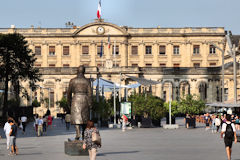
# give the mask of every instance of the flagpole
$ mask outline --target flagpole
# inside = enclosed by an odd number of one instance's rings
[[[116,41],[114,41],[114,57],[115,65],[114,65],[116,68]]]

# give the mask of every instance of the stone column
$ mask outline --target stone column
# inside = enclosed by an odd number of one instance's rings
[[[192,67],[193,65],[191,60],[192,54],[193,53],[192,50],[191,46],[192,46],[191,42],[188,41],[185,45],[187,46],[185,47],[184,46],[184,44],[182,45],[183,47],[181,48],[185,48],[187,49],[182,53],[180,53],[182,58],[182,64],[180,64],[184,67]]]
[[[81,44],[78,40],[76,43],[75,41],[75,49],[74,50],[70,50],[70,55],[71,57],[75,57],[76,63],[76,67],[80,66],[80,57],[82,54]]]
[[[160,98],[164,97],[162,95],[162,83],[160,83],[156,85],[156,96],[160,97]]]
[[[145,45],[143,41],[139,44],[139,67],[144,67],[145,65],[144,61],[145,49]]]
[[[97,46],[95,42],[94,41],[90,43],[89,53],[91,58],[91,61],[90,66],[96,66],[96,57],[97,55],[96,50],[97,52],[96,46]]]
[[[203,59],[201,67],[202,66],[208,67],[206,66],[210,65],[208,64],[208,60],[207,59],[209,54],[209,50],[207,42],[203,42],[205,43],[202,43],[202,47],[200,49],[200,53]]]
[[[126,38],[125,39],[121,44],[121,54],[120,52],[121,56],[121,64],[123,67],[127,67],[128,65],[128,42]]]
[[[63,50],[63,46],[60,40],[59,43],[56,44],[56,52],[55,50],[56,54],[56,67],[62,67],[62,60]]]
[[[157,42],[155,42],[154,44],[153,42],[153,47],[152,51],[153,55],[153,65],[151,66],[155,67],[159,67],[158,60],[159,50],[159,46]]]
[[[60,78],[56,78],[58,79],[55,79],[55,91],[54,89],[55,97],[55,102],[59,101],[60,99],[61,101],[62,96],[62,92],[60,88],[61,88],[60,81],[61,83],[61,79]],[[56,110],[58,114],[60,111],[60,106],[58,105],[56,105]]]
[[[166,67],[173,67],[172,57],[173,53],[173,45],[171,41],[167,43],[166,50],[167,60],[168,58],[167,62]]]
[[[49,48],[48,50],[48,45],[45,41],[42,45],[42,67],[48,67],[48,56],[49,52],[48,54]]]
[[[207,93],[207,102],[213,102],[216,100],[213,100],[213,95],[217,93],[214,93],[214,89],[212,80],[210,79],[208,80]]]
[[[76,57],[75,56],[71,56],[71,62],[70,66],[74,67],[78,67],[76,65]],[[71,43],[69,47],[71,51],[72,49],[72,51],[76,50],[75,46],[77,46],[73,43]]]

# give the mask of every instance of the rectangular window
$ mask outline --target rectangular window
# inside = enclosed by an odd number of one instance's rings
[[[55,64],[49,64],[49,67],[55,67]]]
[[[41,46],[35,46],[35,55],[41,55]]]
[[[138,67],[138,64],[132,64],[132,67]]]
[[[115,50],[115,54],[118,55],[119,55],[119,47],[120,46],[116,45]],[[114,46],[112,46],[112,53],[114,56]]]
[[[69,55],[69,46],[63,46],[63,55]]]
[[[63,67],[69,67],[69,64],[63,64]]]
[[[175,55],[179,55],[179,46],[173,46],[173,54]]]
[[[210,63],[210,67],[215,67],[216,65],[216,63]]]
[[[164,46],[159,46],[159,54],[161,55],[165,55],[166,53],[166,47]]]
[[[146,67],[152,67],[152,64],[146,64]]]
[[[49,54],[50,56],[54,56],[55,54],[55,46],[49,46]]]
[[[138,46],[132,46],[132,55],[138,55]]]
[[[200,46],[198,45],[194,45],[193,48],[193,54],[199,54],[200,52]]]
[[[86,54],[84,55],[89,54],[89,46],[82,46],[82,54]]]
[[[193,65],[195,68],[199,68],[200,67],[200,63],[195,63]]]
[[[104,55],[104,46],[100,47],[102,46],[97,46],[97,54],[100,55],[101,53],[101,47],[102,49],[102,55]]]
[[[180,67],[180,64],[178,63],[176,63],[172,66],[175,67]]]
[[[54,92],[52,90],[50,93],[50,107],[54,107]]]
[[[152,54],[152,46],[146,46],[146,54]]]
[[[166,67],[166,64],[164,63],[160,63],[160,67]]]
[[[216,49],[215,46],[211,45],[209,47],[209,53],[211,54],[215,54],[216,53]]]
[[[88,67],[90,65],[88,64],[83,64],[84,67]]]

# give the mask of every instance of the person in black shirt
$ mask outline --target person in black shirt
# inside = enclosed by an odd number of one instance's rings
[[[11,149],[11,153],[9,154],[18,154],[18,150],[16,144],[17,129],[17,126],[15,122],[13,121],[15,120],[11,120],[9,121],[11,126],[11,130],[9,134],[10,136],[10,141]]]

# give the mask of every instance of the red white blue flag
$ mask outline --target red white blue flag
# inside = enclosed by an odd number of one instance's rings
[[[108,48],[110,49],[111,42],[110,41],[110,36],[108,36]]]
[[[101,0],[99,0],[97,14],[97,18],[100,19],[101,19]]]

